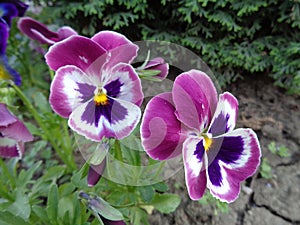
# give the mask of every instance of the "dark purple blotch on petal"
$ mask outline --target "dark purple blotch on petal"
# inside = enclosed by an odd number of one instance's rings
[[[114,98],[118,97],[119,94],[121,90],[121,86],[123,86],[123,82],[122,84],[119,79],[115,79],[117,80],[112,81],[104,86],[105,90],[107,91],[107,95],[110,97]]]
[[[128,113],[127,109],[123,107],[120,103],[110,98],[109,97],[109,101],[106,105],[102,105],[96,106],[94,102],[95,101],[90,101],[87,105],[85,110],[82,115],[81,119],[91,125],[94,124],[97,128],[99,125],[99,123],[101,116],[104,116],[107,121],[111,124],[115,124],[118,121],[123,120]]]
[[[203,143],[203,140],[201,140],[196,146],[196,150],[194,151],[194,155],[196,155],[197,159],[200,161],[202,161],[203,156],[205,151]]]
[[[227,164],[231,163],[235,163],[238,159],[239,160],[243,152],[244,148],[244,142],[242,138],[243,137],[238,136],[232,137],[234,136],[230,137],[222,137],[222,142],[220,150],[216,158],[222,161]]]
[[[214,186],[221,186],[222,184],[222,178],[220,165],[218,164],[218,160],[214,160],[208,167],[208,175],[211,182]]]
[[[224,113],[220,113],[213,121],[213,122],[209,131],[208,132],[212,134],[214,136],[219,136],[219,135],[227,133],[229,129],[228,124],[228,122],[230,115],[226,114],[225,116]]]
[[[77,82],[78,89],[75,90],[81,93],[81,94],[80,98],[83,99],[79,102],[83,103],[86,102],[91,99],[92,99],[94,95],[95,87],[96,86],[84,83],[81,83]]]

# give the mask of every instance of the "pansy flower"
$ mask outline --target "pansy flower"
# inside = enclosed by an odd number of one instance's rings
[[[50,89],[50,104],[55,112],[61,116],[69,119],[68,124],[73,130],[89,139],[96,141],[101,141],[103,137],[121,139],[129,135],[136,126],[139,121],[141,114],[140,108],[143,98],[140,80],[134,69],[130,64],[137,54],[138,47],[121,34],[110,31],[101,31],[90,39],[79,35],[75,35],[68,38],[51,46],[48,52],[45,56],[47,63],[56,73]]]
[[[21,78],[19,74],[13,69],[9,66],[6,55],[6,52],[7,40],[9,36],[9,32],[11,24],[12,19],[15,17],[19,16],[23,16],[28,6],[20,1],[16,1],[10,0],[12,1],[2,1],[0,4],[0,79],[11,80],[13,80],[16,85],[20,85],[21,83]]]
[[[32,141],[33,137],[25,126],[22,121],[21,121],[8,110],[5,104],[1,103],[0,104],[0,157],[9,158],[16,157],[21,158],[24,152],[24,142]]]
[[[77,32],[70,27],[66,26],[64,26],[60,28],[55,32],[54,32],[50,30],[43,24],[29,17],[22,17],[18,22],[18,27],[20,30],[22,32],[30,38],[38,41],[42,44],[46,44],[51,45],[55,43],[65,39],[73,35],[77,35]]]
[[[158,160],[166,160],[178,156],[182,152],[185,171],[185,176],[188,192],[191,199],[196,200],[200,199],[203,195],[207,187],[210,190],[211,194],[222,201],[231,202],[237,198],[240,191],[240,183],[250,176],[254,174],[260,162],[261,152],[257,136],[253,130],[242,128],[234,129],[236,124],[238,108],[238,101],[233,95],[227,92],[220,94],[218,100],[216,90],[211,80],[206,74],[196,70],[193,70],[180,74],[176,79],[171,93],[164,93],[153,98],[146,107],[141,126],[141,131],[142,143],[149,156]]]

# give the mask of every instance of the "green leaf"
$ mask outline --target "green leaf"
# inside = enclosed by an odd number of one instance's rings
[[[58,189],[56,184],[52,184],[50,187],[50,189],[48,195],[47,207],[46,208],[47,214],[52,224],[57,224],[58,208],[59,198],[58,193]]]
[[[40,167],[42,163],[42,161],[38,161],[37,163],[32,166],[32,167],[27,170],[21,170],[21,171],[18,177],[17,186],[21,187],[25,187],[31,180],[34,174]]]
[[[163,182],[160,182],[153,185],[153,186],[155,189],[156,190],[159,192],[164,192],[168,191],[169,188],[167,184]]]
[[[105,218],[109,220],[118,221],[118,220],[122,220],[124,219],[122,213],[113,207],[107,202],[103,199],[101,197],[95,196],[88,201],[88,205],[90,209],[95,213],[93,214],[99,214]]]
[[[25,221],[25,220],[18,216],[13,213],[7,212],[8,211],[4,212],[1,212],[0,210],[0,225],[33,225],[29,223]]]
[[[154,190],[152,186],[140,186],[137,188],[140,193],[141,196],[144,202],[148,203],[153,199],[154,195]]]
[[[46,171],[42,178],[43,181],[51,181],[51,180],[55,181],[61,177],[65,173],[66,167],[61,165],[57,165],[59,166],[54,166],[50,168],[47,170]]]
[[[175,194],[156,194],[150,203],[152,205],[159,211],[162,213],[170,213],[176,210],[176,209],[179,205],[181,200],[179,196]]]
[[[36,214],[40,221],[44,223],[42,224],[50,224],[50,221],[49,221],[47,213],[45,208],[37,205],[33,205],[32,207],[32,211]]]
[[[31,212],[31,207],[30,207],[28,195],[24,194],[23,190],[17,189],[15,189],[16,195],[16,199],[7,209],[7,211],[11,212],[15,216],[19,217],[25,220],[28,220],[29,217]]]

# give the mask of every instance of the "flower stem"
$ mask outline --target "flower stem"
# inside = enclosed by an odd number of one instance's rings
[[[60,146],[58,145],[56,140],[53,137],[56,135],[52,135],[51,130],[48,129],[48,128],[43,121],[42,118],[33,105],[19,88],[19,87],[14,84],[11,84],[12,86],[15,90],[18,95],[32,115],[34,119],[37,123],[44,133],[44,136],[46,140],[48,140],[58,155],[71,171],[75,170],[77,167],[73,157],[70,157],[70,153],[72,153],[72,150],[65,147],[64,145]],[[68,147],[72,147],[69,144],[68,142]]]

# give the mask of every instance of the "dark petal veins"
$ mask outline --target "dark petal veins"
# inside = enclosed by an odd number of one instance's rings
[[[124,84],[122,83],[121,83],[119,79],[115,79],[117,80],[112,81],[104,86],[105,90],[107,91],[107,95],[110,97],[114,98],[118,97],[119,93],[120,93],[121,87]]]
[[[208,170],[208,175],[210,180],[213,185],[217,186],[221,186],[222,182],[221,169],[218,163],[218,160],[215,160],[209,165]]]
[[[92,98],[93,98],[95,89],[95,86],[93,85],[86,84],[77,82],[78,87],[79,88],[75,90],[81,93],[81,94],[80,98],[82,99],[81,102],[82,103],[86,102]]]
[[[197,159],[200,161],[202,161],[203,155],[205,151],[204,148],[203,144],[203,140],[201,140],[196,146],[196,151],[195,149],[194,155],[196,155]]]
[[[90,125],[95,124],[96,127],[98,127],[101,116],[104,116],[107,121],[111,124],[114,124],[119,121],[125,119],[125,117],[128,113],[127,109],[122,106],[119,102],[112,100],[114,99],[109,99],[109,103],[106,105],[102,105],[96,106],[94,102],[95,101],[90,101],[87,105],[87,106],[82,116],[82,120],[85,121]]]
[[[237,136],[235,137],[222,137],[222,142],[220,150],[217,156],[217,158],[227,164],[231,163],[235,163],[241,156],[244,149],[244,142],[242,138],[242,137]]]
[[[209,131],[208,132],[212,134],[214,136],[218,136],[220,135],[228,132],[229,128],[227,125],[228,125],[229,116],[228,114],[220,113],[214,120]]]
[[[82,120],[86,122],[86,123],[91,125],[94,124],[95,120],[95,111],[96,113],[95,105],[94,101],[90,101],[87,105],[81,117]],[[99,122],[99,119],[98,120]]]

